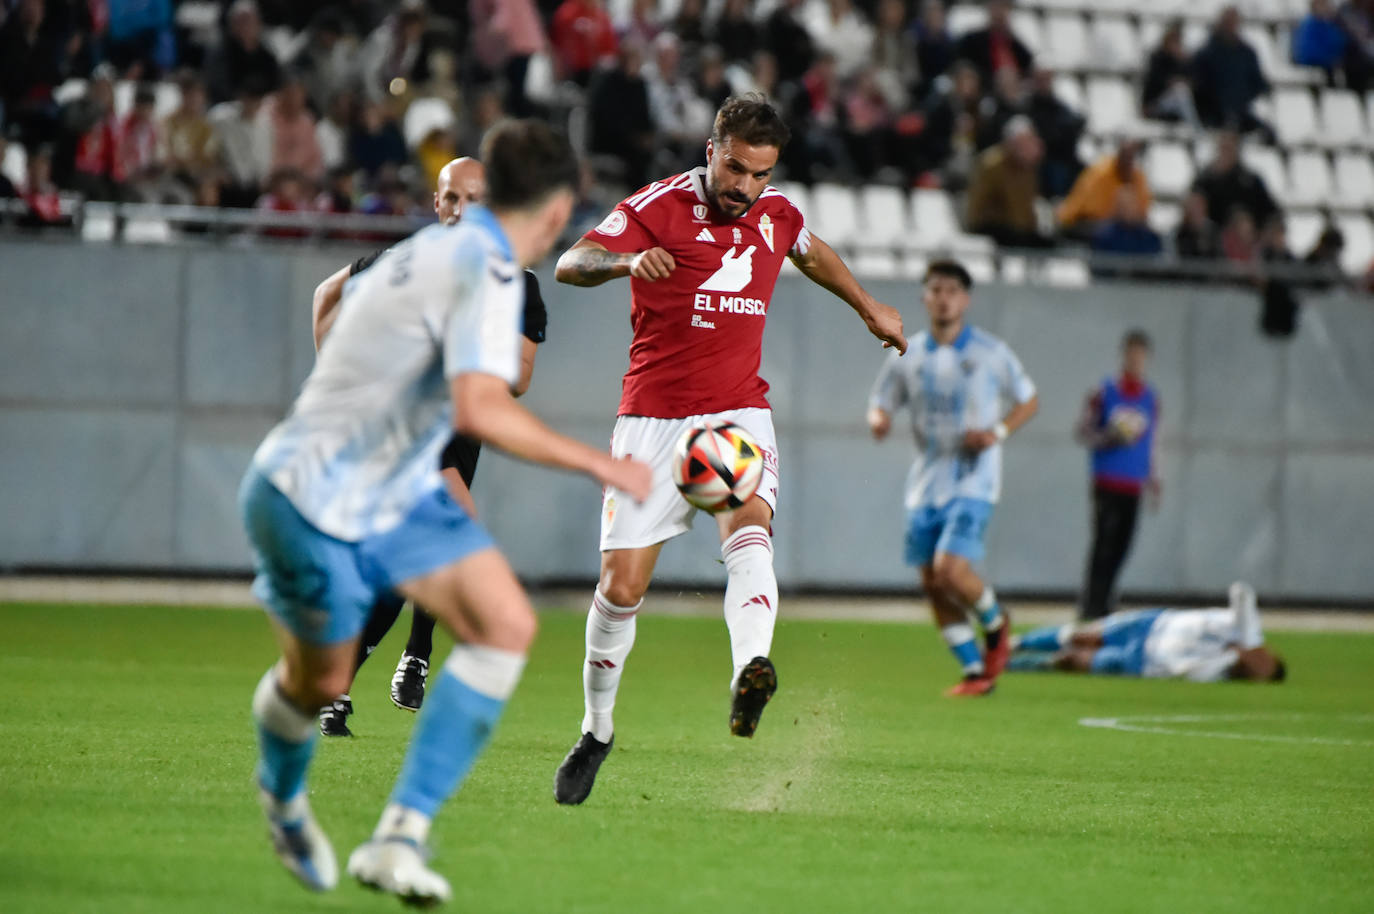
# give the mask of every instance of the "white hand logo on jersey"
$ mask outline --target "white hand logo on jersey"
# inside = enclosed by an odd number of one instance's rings
[[[737,293],[749,284],[752,278],[752,257],[756,247],[752,245],[736,256],[736,247],[732,247],[723,255],[721,267],[699,286],[699,290]]]

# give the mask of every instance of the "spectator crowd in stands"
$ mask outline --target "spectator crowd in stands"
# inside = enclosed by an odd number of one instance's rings
[[[484,131],[504,115],[539,113],[565,120],[600,186],[627,188],[698,163],[715,108],[731,93],[757,91],[776,101],[794,131],[778,174],[793,182],[869,182],[943,188],[963,198],[968,230],[1014,246],[1048,247],[1068,241],[1111,252],[1149,255],[1170,247],[1184,257],[1264,260],[1283,236],[1281,215],[1262,178],[1241,164],[1238,143],[1274,141],[1254,104],[1270,87],[1235,8],[1223,10],[1200,47],[1186,48],[1183,22],[1170,24],[1139,69],[1140,110],[1147,118],[1220,131],[1214,160],[1199,174],[1174,238],[1165,241],[1147,223],[1152,196],[1142,168],[1142,136],[1127,136],[1095,162],[1079,159],[1086,119],[1055,92],[1055,77],[1013,31],[1011,0],[986,0],[986,25],[954,35],[942,0],[629,0],[612,11],[604,0],[243,0],[197,4],[199,20],[172,0],[0,0],[0,134],[27,149],[28,174],[18,186],[0,178],[0,194],[22,195],[36,212],[55,212],[59,188],[91,199],[189,203],[296,211],[421,214],[437,171],[451,156],[475,153]],[[1293,63],[1320,69],[1330,84],[1374,88],[1374,0],[1314,0],[1292,36]],[[549,91],[536,100],[526,94],[532,71],[547,61]],[[117,113],[117,86],[134,85],[126,113]],[[175,104],[159,105],[164,88],[175,85]],[[1324,236],[1324,252],[1340,240]]]

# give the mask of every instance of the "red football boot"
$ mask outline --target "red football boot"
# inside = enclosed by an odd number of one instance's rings
[[[962,681],[944,692],[945,697],[979,697],[988,695],[995,689],[995,683],[993,679],[987,676],[977,676],[971,675],[965,677]]]

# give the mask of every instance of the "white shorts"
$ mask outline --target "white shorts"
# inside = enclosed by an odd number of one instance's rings
[[[757,493],[776,514],[779,481],[777,448],[770,408],[745,408],[712,414],[670,419],[622,415],[617,419],[611,442],[611,454],[616,457],[630,456],[650,464],[654,472],[654,487],[643,505],[614,487],[606,487],[603,496],[600,547],[602,551],[648,547],[688,532],[698,510],[682,497],[672,480],[672,460],[675,447],[688,428],[710,421],[728,421],[737,424],[750,434],[760,446],[764,460],[764,469]]]

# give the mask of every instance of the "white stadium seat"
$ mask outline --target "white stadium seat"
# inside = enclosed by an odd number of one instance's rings
[[[1025,285],[1028,277],[1028,267],[1026,258],[1022,256],[1005,256],[1001,259],[1000,270],[1000,281],[1006,285]]]
[[[1043,64],[1055,70],[1083,70],[1089,63],[1087,27],[1082,16],[1074,13],[1051,13],[1045,17],[1043,45]]]
[[[984,28],[987,24],[987,12],[983,6],[974,4],[956,4],[948,8],[946,19],[948,31],[957,40],[966,33]]]
[[[158,244],[171,242],[174,238],[174,234],[167,220],[149,216],[133,216],[125,223],[123,236],[124,240],[130,243],[147,244],[154,243]]]
[[[996,278],[996,271],[993,257],[988,254],[974,254],[963,254],[960,259],[963,264],[976,284],[988,284],[994,282]]]
[[[918,281],[923,280],[929,260],[925,255],[917,253],[906,253],[899,259],[899,270],[901,278]]]
[[[1358,153],[1344,153],[1336,156],[1334,166],[1334,180],[1340,202],[1349,207],[1360,208],[1374,205],[1374,164],[1368,154]]]
[[[1362,145],[1369,139],[1366,129],[1364,114],[1358,95],[1350,90],[1325,89],[1320,94],[1320,118],[1322,139],[1328,146],[1341,146]]]
[[[1364,215],[1339,217],[1335,222],[1343,234],[1345,243],[1341,259],[1341,266],[1346,273],[1362,275],[1368,270],[1374,257],[1374,229]]]
[[[860,246],[877,247],[909,246],[914,235],[908,215],[906,194],[895,186],[869,185],[860,189],[859,210],[861,229]]]
[[[858,252],[853,262],[853,267],[855,274],[865,279],[879,280],[899,278],[899,263],[897,259],[891,252],[871,250]]]
[[[1312,211],[1291,211],[1286,217],[1287,242],[1290,252],[1301,260],[1315,245],[1325,225],[1325,220],[1319,213]]]
[[[942,190],[917,188],[911,192],[911,211],[914,236],[923,250],[949,245],[951,239],[963,233],[949,194]]]
[[[1073,75],[1060,73],[1055,75],[1053,82],[1053,86],[1056,97],[1068,107],[1073,110],[1080,113],[1085,110],[1083,86],[1081,80]]]
[[[1082,162],[1089,163],[1096,161],[1102,153],[1102,147],[1096,139],[1086,134],[1081,135],[1076,148],[1079,157]]]
[[[1295,88],[1279,88],[1274,91],[1273,98],[1275,127],[1281,143],[1286,146],[1308,144],[1316,138],[1317,132],[1316,111],[1311,92],[1307,89]]]
[[[1041,280],[1051,286],[1074,288],[1086,287],[1092,283],[1087,263],[1080,259],[1058,257],[1045,260],[1040,271]]]
[[[1330,167],[1325,154],[1317,152],[1296,152],[1289,157],[1288,168],[1288,188],[1286,203],[1299,206],[1315,206],[1327,203],[1333,196],[1333,187]]]
[[[858,222],[858,211],[854,190],[842,185],[822,183],[815,186],[812,199],[813,211],[808,217],[808,221],[820,237],[832,245],[848,246],[858,241],[861,234]]]
[[[1130,85],[1124,79],[1111,77],[1093,77],[1088,80],[1086,96],[1089,129],[1099,137],[1119,133],[1134,126],[1138,120],[1136,99]]]
[[[1033,54],[1038,56],[1043,50],[1043,37],[1039,17],[1028,9],[1013,9],[1010,15],[1011,24],[1013,33],[1024,43]]]
[[[1273,35],[1267,27],[1256,23],[1247,23],[1241,26],[1241,37],[1256,51],[1261,71],[1266,77],[1273,79],[1276,72],[1278,55],[1275,48]]]
[[[23,188],[26,184],[27,162],[27,154],[23,145],[18,142],[9,142],[6,147],[6,151],[2,161],[0,161],[0,173],[7,177],[18,188]]]
[[[1152,191],[1161,196],[1174,198],[1183,196],[1192,184],[1195,170],[1191,155],[1181,143],[1159,142],[1148,146],[1145,153],[1144,169]]]
[[[1097,69],[1133,73],[1140,68],[1145,56],[1142,52],[1139,36],[1130,21],[1123,17],[1097,16],[1094,21],[1090,33],[1090,63]]]
[[[791,182],[781,182],[773,186],[779,191],[783,193],[801,212],[804,218],[809,221],[813,215],[809,192],[803,184]]]
[[[1173,234],[1181,219],[1181,206],[1175,203],[1156,201],[1151,204],[1148,216],[1148,222],[1151,228],[1162,236],[1167,237]]]
[[[1281,200],[1286,199],[1288,188],[1287,173],[1280,153],[1274,148],[1248,143],[1243,148],[1241,154],[1242,162],[1249,168],[1257,173],[1264,181],[1271,195]]]

